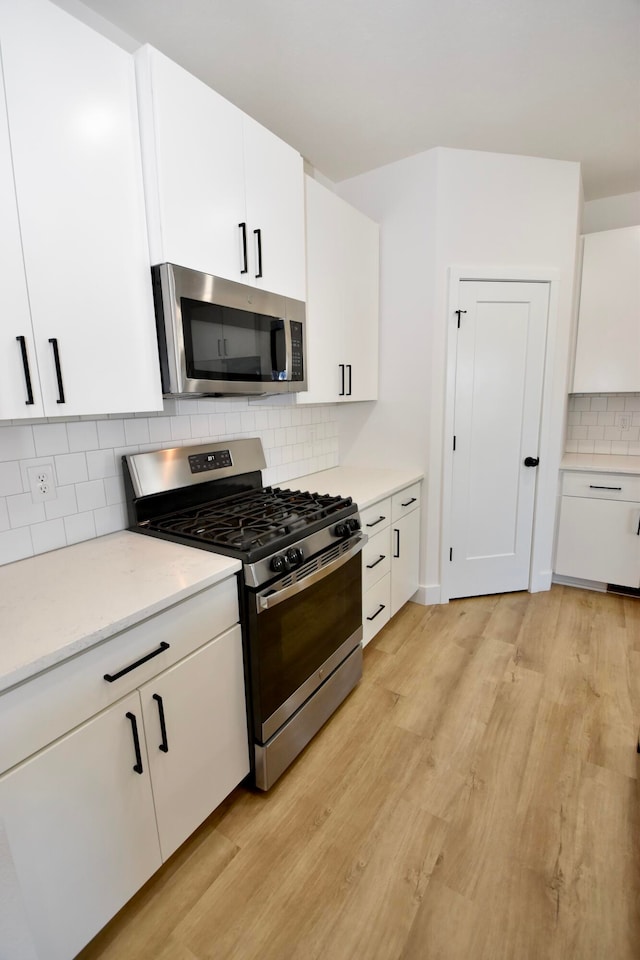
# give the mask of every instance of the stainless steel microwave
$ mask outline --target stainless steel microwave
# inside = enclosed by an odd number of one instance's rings
[[[166,396],[210,395],[214,396],[267,395],[306,390],[305,337],[305,303],[169,263],[152,267],[152,276],[163,390]]]

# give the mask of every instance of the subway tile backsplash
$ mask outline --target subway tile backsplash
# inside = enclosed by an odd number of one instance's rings
[[[264,483],[276,485],[338,464],[338,419],[336,406],[296,406],[294,398],[284,396],[262,401],[243,399],[166,400],[163,411],[156,414],[25,422],[0,421],[0,565],[125,528],[127,524],[120,456],[128,453],[249,436],[261,437],[268,466],[263,473]],[[56,484],[56,498],[35,504],[29,488],[28,468],[44,461],[53,465]]]
[[[640,393],[635,394],[574,394],[569,396],[566,442],[566,452],[625,455],[640,455]]]

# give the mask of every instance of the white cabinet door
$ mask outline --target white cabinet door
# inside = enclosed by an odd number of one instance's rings
[[[127,53],[47,0],[23,0],[0,7],[0,38],[17,199],[26,274],[45,413],[54,416],[152,410],[162,407],[146,234],[133,62]],[[56,374],[56,349],[59,355],[60,377]]]
[[[0,419],[12,419],[43,416],[43,410],[23,260],[10,145],[0,61],[0,262],[2,266],[2,312],[0,316],[0,360],[3,372],[0,378]]]
[[[582,277],[573,389],[576,393],[640,392],[640,225],[589,234],[584,237]]]
[[[395,615],[402,606],[411,598],[418,588],[420,524],[420,509],[416,510],[394,521],[391,529],[392,543],[391,588],[391,616]]]
[[[153,264],[169,262],[235,281],[248,281],[250,267],[244,263],[241,223],[246,223],[243,151],[242,113],[208,86],[150,46],[144,46],[136,55],[136,65],[151,258]]]
[[[555,568],[555,572],[563,576],[633,587],[640,587],[640,504],[622,501],[562,496]]]
[[[0,875],[4,892],[0,900],[0,944],[33,945],[35,957],[51,960],[70,960],[161,865],[139,696],[136,691],[0,778]],[[139,774],[132,767],[137,762],[131,717],[136,719],[143,773]],[[10,956],[29,956],[26,945],[24,951]]]
[[[307,256],[307,339],[308,391],[295,395],[298,403],[330,403],[377,398],[378,366],[378,226],[335,194],[311,178],[305,177],[307,223],[306,232]]]
[[[304,178],[302,157],[294,149],[247,115],[243,119],[245,173],[250,275],[250,281],[260,288],[302,301],[306,300],[304,212]]]
[[[159,836],[163,861],[167,859],[249,772],[248,741],[242,652],[241,629],[236,626],[142,687],[141,694]]]
[[[346,334],[345,355],[348,366],[347,399],[354,401],[375,400],[378,396],[378,323],[379,226],[348,204],[343,204],[341,212],[343,223],[341,230],[343,241],[343,326]]]

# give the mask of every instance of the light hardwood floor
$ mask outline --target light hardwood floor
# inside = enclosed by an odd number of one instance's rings
[[[547,593],[488,596],[425,608],[410,602],[366,649],[363,681],[267,796],[238,788],[103,932],[79,955],[84,960],[509,960],[635,960],[640,957],[640,799],[636,778],[636,737],[640,720],[640,601],[557,586]]]

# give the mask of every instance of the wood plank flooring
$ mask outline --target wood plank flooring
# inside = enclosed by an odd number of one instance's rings
[[[365,650],[364,680],[267,796],[239,788],[80,955],[81,960],[507,960],[637,960],[640,956],[640,810],[635,749],[640,717],[640,601],[557,586],[547,593],[480,597],[427,608],[409,603]]]

